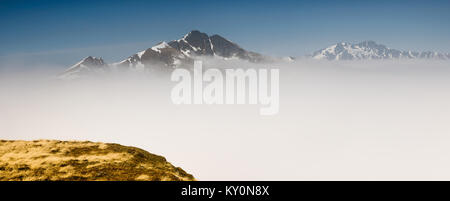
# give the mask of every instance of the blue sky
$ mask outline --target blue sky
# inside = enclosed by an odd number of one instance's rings
[[[232,1],[182,0],[148,1],[84,1],[44,0],[36,1],[10,0],[0,0],[0,60],[13,60],[25,62],[69,65],[88,55],[101,56],[108,62],[118,61],[136,52],[149,47],[162,40],[168,41],[180,38],[189,31],[194,29],[211,34],[219,34],[239,44],[246,49],[271,55],[289,55],[296,56],[303,55],[341,41],[356,42],[364,40],[373,40],[393,48],[417,50],[433,50],[450,53],[450,0],[424,1],[394,1],[354,1],[350,0],[334,1],[289,1],[250,0]]]

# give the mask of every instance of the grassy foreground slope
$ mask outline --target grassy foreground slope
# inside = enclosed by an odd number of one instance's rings
[[[61,180],[82,181],[101,180],[99,181],[111,180],[116,181],[131,180],[186,181],[195,180],[193,176],[187,173],[179,167],[175,167],[166,161],[164,157],[152,154],[138,148],[106,143],[97,143],[86,141],[65,141],[47,140],[25,141],[14,141],[0,140],[0,180],[10,180],[14,181],[27,180],[35,181],[38,180]]]

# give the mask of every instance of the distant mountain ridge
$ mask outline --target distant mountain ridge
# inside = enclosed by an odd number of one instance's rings
[[[271,61],[273,58],[261,54],[245,50],[238,45],[223,37],[217,34],[210,36],[197,30],[193,30],[180,39],[167,42],[161,42],[154,46],[130,56],[124,60],[114,63],[108,65],[100,58],[89,56],[65,71],[60,77],[67,79],[74,79],[91,72],[102,72],[110,70],[122,70],[149,71],[156,70],[169,71],[175,68],[192,65],[195,57],[202,56],[209,56],[224,59],[236,59],[245,60],[251,62],[258,62]]]
[[[341,42],[320,50],[313,53],[311,57],[314,59],[329,60],[353,60],[376,59],[450,59],[450,54],[447,54],[429,51],[422,52],[408,51],[403,51],[386,47],[385,45],[379,44],[373,41],[365,41],[355,44],[345,42]]]
[[[111,71],[120,71],[124,70],[139,71],[171,71],[176,68],[192,66],[194,58],[201,56],[207,56],[227,60],[234,59],[257,63],[278,61],[291,62],[296,59],[293,57],[288,57],[276,58],[245,50],[235,43],[217,34],[210,36],[197,30],[193,30],[180,39],[167,42],[161,42],[152,47],[136,53],[121,61],[111,64],[107,64],[100,58],[89,56],[74,65],[61,74],[59,78],[68,79],[75,79],[91,73],[101,73]],[[389,48],[386,46],[369,40],[354,44],[346,42],[341,42],[315,52],[311,55],[300,58],[310,58],[318,60],[328,60],[332,61],[347,60],[371,60],[394,59],[441,59],[446,60],[450,59],[450,54],[441,53],[429,51],[420,52],[410,51],[405,51]]]

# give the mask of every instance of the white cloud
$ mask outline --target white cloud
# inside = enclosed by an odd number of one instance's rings
[[[216,67],[280,67],[280,110],[278,115],[265,117],[258,114],[259,106],[253,105],[173,105],[170,99],[171,84],[169,76],[156,79],[126,75],[109,78],[63,82],[35,75],[20,74],[0,75],[0,139],[38,139],[85,140],[111,142],[140,147],[154,153],[165,156],[169,161],[191,173],[201,180],[271,180],[348,179],[413,179],[450,179],[450,162],[446,159],[449,153],[450,129],[448,122],[450,118],[450,70],[447,62],[414,61],[330,62],[302,61],[294,63],[276,63],[261,66],[237,61],[217,62],[211,60],[204,63]]]

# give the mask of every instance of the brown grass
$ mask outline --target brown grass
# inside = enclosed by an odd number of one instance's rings
[[[34,141],[12,141],[0,140],[0,180],[19,181],[55,180],[68,181],[127,181],[140,180],[163,181],[188,181],[195,180],[193,176],[187,173],[179,167],[175,167],[166,161],[164,157],[152,154],[138,148],[124,146],[117,144],[71,141],[40,140]]]

